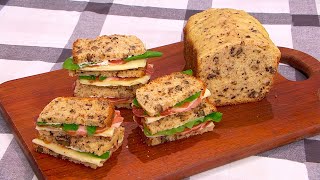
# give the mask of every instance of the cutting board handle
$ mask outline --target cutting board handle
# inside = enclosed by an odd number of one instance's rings
[[[280,48],[281,54],[281,58],[280,62],[288,64],[294,68],[297,69],[306,75],[308,78],[316,74],[316,73],[320,73],[320,62],[315,58],[303,52],[296,50],[283,47]]]

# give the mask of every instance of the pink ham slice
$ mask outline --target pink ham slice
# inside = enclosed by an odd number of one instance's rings
[[[197,125],[197,126],[192,127],[191,129],[187,128],[182,132],[179,134],[184,135],[186,135],[195,131],[199,131],[205,128],[209,125],[211,121],[209,121],[202,123]]]

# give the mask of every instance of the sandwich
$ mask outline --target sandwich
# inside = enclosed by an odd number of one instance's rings
[[[118,35],[104,36],[96,37],[96,39],[79,39],[73,43],[72,56],[63,63],[63,68],[69,70],[71,76],[78,76],[74,92],[75,97],[91,97],[106,98],[116,105],[116,107],[124,107],[131,108],[130,104],[134,98],[135,90],[143,84],[148,82],[153,72],[153,65],[146,62],[148,58],[163,56],[161,52],[151,51],[147,51],[142,41],[135,36]]]
[[[95,169],[102,166],[105,161],[121,146],[124,136],[124,128],[120,125],[123,121],[123,117],[121,117],[120,111],[114,109],[114,105],[105,99],[91,98],[65,97],[58,97],[50,102],[43,110],[37,119],[36,126],[39,136],[32,140],[36,151],[42,153],[47,154],[87,166]]]
[[[183,72],[176,72],[156,79],[136,90],[136,97],[132,103],[134,118],[133,116],[134,121],[138,123],[141,128],[146,140],[146,143],[151,146],[161,144],[169,141],[173,141],[214,130],[214,122],[220,122],[223,113],[218,112],[214,105],[210,103],[207,99],[211,94],[204,83],[191,75],[192,71],[188,70]]]

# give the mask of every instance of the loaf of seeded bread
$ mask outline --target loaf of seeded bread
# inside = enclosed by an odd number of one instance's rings
[[[144,110],[146,110],[150,116],[154,116],[167,109],[174,106],[175,104],[180,102],[200,91],[204,92],[206,88],[204,83],[198,79],[192,76],[180,72],[176,72],[169,75],[163,76],[156,79],[144,85],[136,90],[136,96],[137,100]]]
[[[106,34],[95,39],[79,39],[74,42],[72,51],[73,59],[74,63],[79,64],[88,62],[92,62],[99,63],[108,60],[117,60],[126,58],[129,56],[144,54],[146,50],[144,45],[140,39],[135,36],[131,35],[125,36],[127,35],[113,35],[107,36]]]
[[[212,94],[208,99],[217,106],[257,101],[263,99],[269,91],[273,83],[273,81],[281,55],[279,50],[270,39],[267,32],[258,20],[243,11],[228,9],[210,9],[191,16],[184,29],[184,54],[186,62],[186,69],[193,69],[195,75],[205,82]]]
[[[51,101],[42,111],[39,116],[37,120],[38,122],[53,123],[57,123],[76,124],[88,126],[98,126],[100,127],[111,126],[114,114],[114,105],[107,100],[102,98],[98,99],[99,98],[90,98],[68,97],[58,97]]]

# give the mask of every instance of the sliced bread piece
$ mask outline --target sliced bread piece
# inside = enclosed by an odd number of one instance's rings
[[[137,100],[143,109],[147,111],[148,115],[154,116],[167,109],[182,101],[200,91],[204,93],[206,88],[205,84],[200,80],[192,76],[180,72],[176,72],[169,75],[163,76],[156,79],[144,85],[140,88],[136,90],[136,96]]]
[[[72,54],[73,56],[73,60],[75,64],[88,63],[86,62],[100,63],[107,60],[117,60],[126,58],[130,56],[139,55],[145,53],[146,50],[144,45],[140,39],[135,36],[131,35],[128,36],[124,35],[113,35],[107,36],[106,34],[95,39],[80,39],[76,40],[73,44]]]
[[[89,97],[108,98],[134,98],[135,96],[136,89],[140,87],[141,86],[140,84],[132,86],[109,86],[105,87],[101,86],[85,85],[80,83],[77,79],[74,91],[74,96],[79,97]]]
[[[78,124],[78,125],[106,127],[111,126],[114,115],[114,105],[107,100],[102,98],[90,98],[68,97],[58,97],[53,100],[43,109],[38,118],[36,122],[53,123]]]

